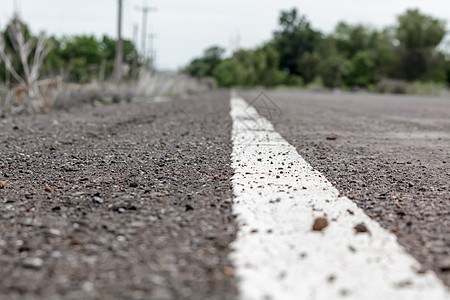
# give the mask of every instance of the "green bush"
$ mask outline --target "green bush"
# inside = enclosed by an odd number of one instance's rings
[[[319,74],[322,79],[325,86],[329,88],[334,88],[343,86],[344,81],[344,77],[347,75],[349,67],[348,61],[340,55],[334,55],[325,59],[320,63],[319,68]]]
[[[227,59],[223,61],[213,70],[213,75],[216,80],[218,85],[221,87],[230,87],[234,86],[238,84],[238,63],[233,59]]]
[[[285,77],[286,76],[283,82],[288,86],[299,87],[303,87],[304,85],[304,81],[302,77],[297,75],[287,75],[286,73]]]
[[[321,77],[319,76],[317,76],[314,80],[306,85],[306,89],[312,91],[322,91],[326,89],[323,81]]]
[[[426,82],[416,81],[412,83],[413,93],[419,95],[435,96],[439,96],[443,93],[442,92],[446,90],[446,84],[444,83]]]
[[[186,67],[190,74],[196,76],[214,76],[220,86],[226,87],[237,86],[260,86],[273,87],[278,85],[289,86],[298,86],[309,85],[321,88],[322,83],[326,88],[356,89],[363,88],[384,93],[405,93],[436,94],[440,86],[430,82],[450,82],[450,56],[438,47],[446,32],[445,23],[441,20],[423,14],[417,10],[408,10],[397,18],[397,24],[380,30],[361,24],[352,25],[340,21],[333,33],[326,35],[314,29],[308,20],[295,9],[280,12],[278,28],[269,42],[255,49],[238,50],[229,58],[222,59],[219,47],[212,47],[205,52],[203,57],[195,59]],[[317,77],[321,77],[321,85],[314,81]],[[419,79],[420,83],[407,83]]]

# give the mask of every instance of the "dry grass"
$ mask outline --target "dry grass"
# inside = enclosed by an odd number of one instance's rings
[[[186,94],[196,93],[212,89],[215,86],[213,81],[195,79],[183,74],[178,74],[155,72],[143,72],[136,83],[125,83],[119,86],[109,83],[102,84],[95,82],[84,84],[67,83],[63,81],[62,77],[56,77],[39,81],[38,85],[41,96],[40,100],[29,96],[27,87],[22,84],[15,85],[11,90],[7,90],[5,86],[0,86],[0,114],[14,114],[44,112],[52,110],[66,110],[74,107],[87,106],[95,106],[123,102],[129,102],[137,98],[145,101],[150,100],[155,97],[180,97]]]
[[[143,97],[167,96],[172,97],[180,96],[186,94],[201,92],[209,90],[215,87],[215,82],[208,79],[199,79],[190,77],[184,74],[178,74],[163,72],[157,72],[143,71],[136,85],[136,96]]]

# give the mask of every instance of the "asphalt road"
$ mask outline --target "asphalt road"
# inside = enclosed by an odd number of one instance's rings
[[[250,102],[254,101],[261,113],[271,119],[277,131],[296,148],[299,153],[315,168],[321,172],[346,196],[357,203],[366,213],[381,224],[385,228],[395,233],[403,246],[427,269],[433,270],[450,286],[450,99],[403,96],[386,96],[363,94],[284,92],[267,93],[269,99],[279,111],[268,115],[262,102],[257,101],[259,92],[242,93]]]
[[[0,119],[0,181],[8,180],[7,188],[0,190],[0,299],[232,299],[237,297],[237,280],[229,258],[230,246],[238,231],[232,209],[230,118],[229,91],[216,91],[170,102],[150,103],[135,103],[39,115]],[[384,227],[396,234],[400,242],[423,266],[424,270],[431,269],[450,287],[450,99],[392,96],[374,96],[363,94],[319,94],[291,92],[269,92],[267,101],[273,109],[269,115],[255,102],[256,107],[273,122],[277,131],[294,146],[309,163],[324,174],[338,189]],[[258,95],[255,90],[239,93],[250,102]]]

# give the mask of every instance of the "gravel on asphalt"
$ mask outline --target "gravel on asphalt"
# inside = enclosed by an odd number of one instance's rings
[[[292,91],[274,91],[268,93],[267,103],[281,112],[270,116],[277,131],[295,147],[302,157],[323,174],[335,185],[342,194],[352,200],[370,216],[388,230],[396,234],[401,245],[419,261],[423,264],[424,270],[430,269],[436,272],[446,285],[450,285],[450,99],[429,97],[336,93],[319,93]],[[253,91],[240,93],[251,103],[259,94]],[[260,109],[268,109],[263,105]]]
[[[228,258],[229,244],[235,237],[236,225],[231,210],[230,128],[228,92],[216,92],[163,103],[135,103],[37,115],[0,119],[0,181],[8,180],[7,187],[0,190],[0,299],[233,299],[237,294],[233,268]]]

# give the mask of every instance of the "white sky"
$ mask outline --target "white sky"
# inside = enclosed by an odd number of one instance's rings
[[[246,48],[254,47],[270,39],[273,31],[277,28],[277,22],[280,10],[287,10],[296,6],[300,13],[306,15],[313,27],[324,32],[331,32],[337,23],[342,20],[352,24],[357,23],[370,24],[378,28],[395,24],[396,16],[402,13],[408,8],[418,8],[423,12],[447,20],[450,29],[450,0],[444,0],[240,0],[123,0],[124,6],[123,35],[132,40],[134,24],[141,25],[142,14],[135,8],[145,4],[156,7],[158,11],[149,13],[148,31],[155,34],[154,46],[156,51],[156,64],[158,68],[174,70],[188,63],[195,56],[199,56],[209,45],[218,44],[230,50],[236,37],[240,36],[240,46]],[[52,35],[93,34],[97,36],[104,34],[116,36],[117,0],[0,0],[0,26],[2,30],[14,12],[14,2],[18,3],[21,15],[35,33],[43,30]],[[138,50],[141,44],[139,30]]]

